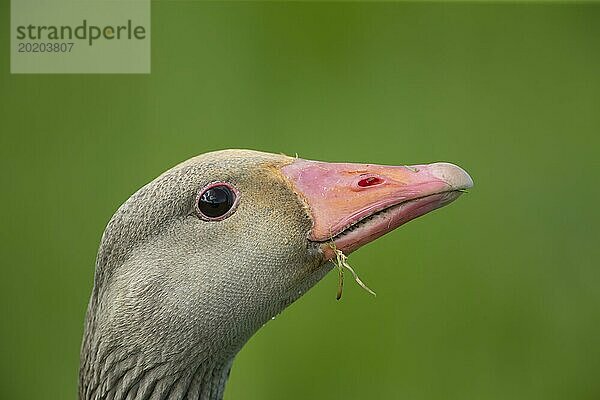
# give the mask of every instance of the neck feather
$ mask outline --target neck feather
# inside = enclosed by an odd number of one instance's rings
[[[232,360],[220,362],[206,360],[200,363],[182,366],[175,365],[171,362],[145,363],[141,356],[118,354],[118,350],[102,356],[86,368],[80,370],[79,400],[135,400],[158,399],[181,400],[222,400],[225,386],[231,368]]]

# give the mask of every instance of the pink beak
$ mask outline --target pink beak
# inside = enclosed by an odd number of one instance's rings
[[[328,259],[333,255],[329,245],[332,241],[338,249],[347,254],[389,232],[407,222],[453,201],[465,190],[474,186],[471,177],[460,167],[447,163],[437,163],[426,165],[402,166],[387,166],[367,164],[337,163],[329,163],[297,159],[293,162],[282,168],[282,172],[291,182],[297,194],[306,202],[311,214],[313,225],[308,237],[311,241],[323,243],[322,249]]]

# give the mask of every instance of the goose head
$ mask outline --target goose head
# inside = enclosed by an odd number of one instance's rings
[[[104,231],[96,262],[94,284],[86,318],[80,365],[79,396],[81,400],[102,399],[220,399],[235,355],[254,332],[312,287],[332,268],[333,247],[347,254],[408,221],[451,202],[473,184],[469,175],[457,166],[441,163],[408,167],[316,162],[281,155],[242,150],[227,150],[199,155],[167,171],[132,195],[116,212]]]

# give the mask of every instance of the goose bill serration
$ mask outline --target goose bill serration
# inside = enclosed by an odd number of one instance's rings
[[[473,184],[468,174],[457,166],[447,163],[407,166],[315,162],[281,155],[244,150],[225,150],[197,156],[167,171],[137,191],[116,211],[104,231],[96,261],[94,283],[86,317],[80,361],[79,396],[80,400],[119,399],[221,399],[234,357],[254,332],[307,291],[332,269],[330,241],[347,254],[408,221],[451,202]]]

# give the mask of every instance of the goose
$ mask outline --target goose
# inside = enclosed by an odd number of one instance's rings
[[[248,150],[221,150],[194,157],[168,170],[140,189],[121,205],[107,224],[101,240],[95,266],[94,282],[85,320],[79,371],[79,400],[172,399],[221,399],[235,356],[251,336],[268,321],[304,294],[334,267],[331,260],[340,254],[344,256],[413,219],[451,202],[474,184],[470,176],[458,166],[448,163],[406,166],[323,162]]]

